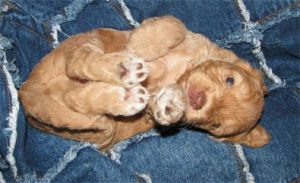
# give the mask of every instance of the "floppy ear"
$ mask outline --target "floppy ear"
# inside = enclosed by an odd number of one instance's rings
[[[259,125],[256,125],[249,133],[242,138],[240,140],[238,143],[244,144],[253,148],[256,148],[261,147],[269,143],[271,137],[263,127]]]

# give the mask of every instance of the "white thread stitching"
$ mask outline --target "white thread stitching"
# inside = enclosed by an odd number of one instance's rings
[[[53,39],[52,45],[54,49],[55,48],[60,44],[58,43],[60,43],[58,39],[58,31],[61,31],[61,28],[59,24],[55,24],[54,26],[53,24],[51,31],[52,29],[51,35]]]
[[[65,169],[68,164],[69,163],[73,161],[77,156],[78,152],[83,149],[88,147],[97,148],[97,146],[92,144],[87,143],[83,143],[81,144],[77,144],[73,146],[71,146],[69,150],[67,150],[62,159],[60,159],[58,163],[47,171],[47,172],[40,181],[40,182],[49,183],[63,170]]]
[[[246,175],[246,179],[247,183],[255,183],[255,179],[251,172],[250,171],[250,167],[248,162],[243,151],[243,149],[241,145],[239,144],[234,144],[235,149],[238,155],[242,162],[244,167],[243,166],[243,171]]]
[[[1,170],[0,172],[0,183],[6,183],[6,182],[3,176]]]
[[[246,22],[247,23],[251,22],[250,21],[250,14],[245,5],[243,1],[244,0],[237,0],[238,5],[241,11],[241,15],[242,15]]]
[[[118,0],[118,1],[122,8],[124,14],[126,18],[132,26],[137,27],[140,25],[137,21],[135,21],[131,14],[130,10],[127,6],[123,0]]]
[[[285,81],[282,81],[278,76],[274,74],[271,68],[269,68],[266,62],[266,59],[261,49],[261,41],[258,39],[256,38],[255,37],[251,43],[253,47],[252,52],[258,61],[261,66],[261,67],[265,73],[268,77],[269,78],[273,80],[275,84],[281,86],[281,87],[285,86]],[[239,7],[241,15],[244,18],[245,22],[242,22],[246,25],[246,29],[250,28],[255,26],[255,23],[251,22],[250,17],[250,13],[246,8],[245,4],[244,4],[243,0],[237,0],[237,4]]]
[[[152,183],[151,177],[147,174],[138,174],[138,173],[135,175],[141,179],[144,179],[142,180],[146,183]]]
[[[59,14],[52,18],[51,22],[50,22],[52,27],[51,28],[51,35],[53,38],[53,42],[52,44],[53,48],[57,47],[59,44],[60,43],[58,39],[58,32],[62,33],[64,36],[69,37],[69,35],[62,31],[60,25],[62,23],[68,22],[76,19],[77,15],[81,12],[86,5],[94,1],[95,0],[83,0],[85,1],[79,0],[74,0],[74,1],[64,8],[65,14],[65,16]]]
[[[110,159],[114,161],[119,164],[121,164],[121,152],[127,148],[129,146],[134,143],[140,142],[142,140],[146,138],[152,137],[154,136],[158,136],[159,134],[158,132],[153,129],[152,129],[148,131],[143,133],[138,134],[126,140],[120,142],[116,144],[106,153],[103,155],[110,156]]]
[[[12,109],[9,113],[8,118],[8,130],[11,131],[11,135],[9,141],[8,151],[6,157],[6,158],[9,163],[13,173],[14,178],[18,177],[17,176],[17,170],[15,158],[14,159],[13,153],[15,148],[17,137],[17,117],[19,109],[18,95],[11,76],[5,65],[7,62],[6,56],[4,53],[3,70],[4,72],[7,80],[8,86],[7,86],[9,90],[11,95]]]

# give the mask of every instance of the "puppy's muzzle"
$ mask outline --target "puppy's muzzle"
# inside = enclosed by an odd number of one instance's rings
[[[188,92],[188,95],[189,103],[192,107],[193,109],[198,110],[202,108],[205,104],[206,100],[206,95],[204,91],[201,91],[193,90],[193,88],[190,88]]]

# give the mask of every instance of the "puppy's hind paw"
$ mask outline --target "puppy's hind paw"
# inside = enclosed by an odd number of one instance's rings
[[[121,75],[121,79],[126,87],[130,87],[135,86],[142,82],[143,81],[148,77],[149,71],[148,67],[146,65],[144,60],[140,58],[130,55],[127,60],[126,60],[120,64],[120,66],[121,72],[120,70]]]
[[[148,92],[145,88],[140,85],[138,85],[127,90],[126,96],[125,99],[126,103],[124,107],[125,108],[126,108],[123,115],[126,116],[130,116],[136,114],[144,109],[148,103],[149,98],[150,96]]]

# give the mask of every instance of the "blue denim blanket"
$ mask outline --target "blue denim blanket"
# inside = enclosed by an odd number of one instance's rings
[[[300,181],[300,105],[300,0],[295,0],[191,0],[185,1],[171,0],[54,0],[50,1],[30,0],[0,0],[0,182],[147,182],[295,182]],[[232,50],[241,57],[247,59],[250,63],[264,72],[269,91],[263,116],[260,122],[272,135],[271,142],[263,148],[253,149],[236,144],[212,142],[207,135],[201,132],[188,129],[166,130],[163,136],[155,130],[140,134],[116,145],[105,154],[98,151],[95,145],[67,140],[36,130],[26,123],[22,106],[18,100],[17,90],[40,59],[68,37],[77,33],[100,27],[107,27],[124,30],[138,26],[144,18],[171,14],[182,20],[190,30],[204,34],[221,46]]]

